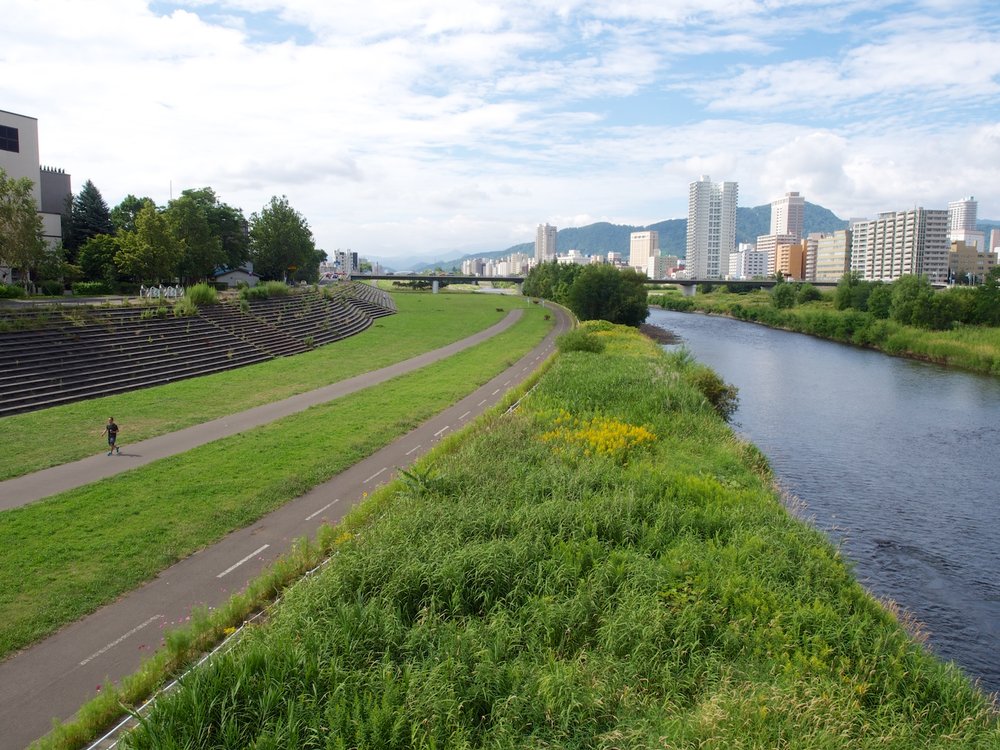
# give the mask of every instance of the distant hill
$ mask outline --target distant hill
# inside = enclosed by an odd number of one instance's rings
[[[561,253],[573,248],[587,255],[614,252],[628,254],[631,232],[653,230],[659,233],[660,246],[663,253],[684,257],[686,249],[687,218],[666,220],[646,226],[620,225],[602,222],[580,227],[560,229],[557,233],[557,247]],[[753,207],[737,207],[736,242],[754,243],[758,236],[768,233],[770,226],[770,204]],[[818,205],[805,202],[804,225],[806,234],[814,232],[829,232],[847,228],[847,221],[839,218],[828,209]],[[471,258],[490,258],[499,259],[518,252],[534,255],[534,241],[516,245],[497,251],[467,254],[455,259],[433,263],[415,264],[414,270],[440,267],[447,270],[455,266],[460,267],[462,261]]]

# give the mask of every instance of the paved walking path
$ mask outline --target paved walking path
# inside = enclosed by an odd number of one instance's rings
[[[514,325],[521,318],[522,310],[516,309],[508,313],[503,320],[484,330],[446,346],[388,366],[278,401],[136,443],[122,442],[122,452],[109,457],[103,450],[98,455],[0,482],[0,511],[15,508],[191,449],[271,422],[289,415],[375,385],[441,360],[493,337]]]
[[[217,543],[177,563],[140,588],[10,658],[0,664],[0,750],[19,750],[51,729],[52,719],[67,720],[108,681],[117,681],[137,670],[144,658],[162,645],[163,630],[184,624],[195,606],[219,607],[303,536],[312,538],[320,524],[337,522],[376,487],[393,479],[398,468],[408,466],[450,433],[459,429],[503,398],[504,394],[527,378],[553,350],[555,337],[571,325],[569,315],[556,308],[556,326],[538,346],[498,376],[424,424],[364,460],[247,527],[234,531]],[[456,345],[464,349],[468,339]]]

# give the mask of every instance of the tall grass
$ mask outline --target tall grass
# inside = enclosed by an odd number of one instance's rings
[[[239,646],[192,675],[124,740],[130,748],[331,747],[335,748],[596,747],[997,747],[1000,736],[995,710],[957,669],[939,662],[908,636],[895,617],[864,592],[828,540],[784,511],[759,453],[736,439],[690,379],[695,366],[682,355],[664,355],[636,334],[601,327],[605,352],[565,352],[515,413],[496,417],[375,498],[382,512],[340,544],[337,557],[321,574],[295,588],[262,627],[251,629]],[[629,425],[638,438],[627,453],[542,438],[562,426],[603,430]]]

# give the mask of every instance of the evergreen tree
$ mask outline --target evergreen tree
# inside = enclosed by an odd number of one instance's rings
[[[92,181],[87,180],[73,201],[71,215],[71,230],[69,240],[66,248],[68,252],[67,259],[70,263],[76,263],[77,250],[89,239],[100,234],[114,234],[115,230],[111,218],[110,211],[101,194]]]

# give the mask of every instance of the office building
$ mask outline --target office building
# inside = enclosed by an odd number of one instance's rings
[[[777,249],[779,245],[787,245],[794,244],[800,239],[794,235],[788,234],[770,234],[757,237],[756,246],[757,251],[764,253],[767,260],[767,266],[765,276],[770,277],[774,275],[776,271]]]
[[[557,228],[546,223],[545,225],[539,224],[536,231],[535,252],[535,257],[536,263],[541,263],[555,260],[557,253]]]
[[[832,282],[838,281],[851,269],[851,230],[838,230],[832,233],[821,233],[816,236],[816,254],[815,269],[813,280],[817,281]]]
[[[735,250],[736,211],[738,198],[738,186],[736,182],[713,183],[708,176],[703,175],[700,180],[689,184],[689,206],[686,249],[686,269],[693,278],[721,278],[729,269],[729,257]]]
[[[806,243],[801,241],[794,243],[787,243],[777,244],[776,253],[775,274],[780,273],[786,279],[801,281],[806,278]]]
[[[904,275],[926,275],[932,283],[946,282],[948,270],[948,212],[943,209],[917,208],[907,211],[881,213],[877,219],[856,221],[851,225],[851,270],[857,272],[865,280],[892,281]]]
[[[728,278],[734,280],[750,280],[756,278],[763,278],[767,276],[767,254],[756,250],[753,244],[741,243],[736,252],[730,255]]]
[[[637,270],[645,271],[647,267],[650,257],[659,255],[659,240],[657,231],[631,232],[630,239],[630,246],[629,265]]]
[[[49,246],[54,248],[62,242],[62,215],[68,210],[68,202],[72,197],[70,175],[57,168],[41,167],[37,118],[30,117],[0,110],[0,166],[6,173],[8,178],[18,179],[27,178],[32,182],[32,194],[42,221],[42,235]],[[13,281],[12,268],[0,268],[0,281]]]
[[[963,242],[957,241],[951,243],[948,255],[948,281],[959,284],[980,284],[996,265],[996,257],[993,253],[980,251],[976,246],[967,245]]]
[[[788,192],[781,198],[771,202],[771,212],[770,235],[784,235],[793,236],[796,240],[804,238],[804,197],[797,192]]]

